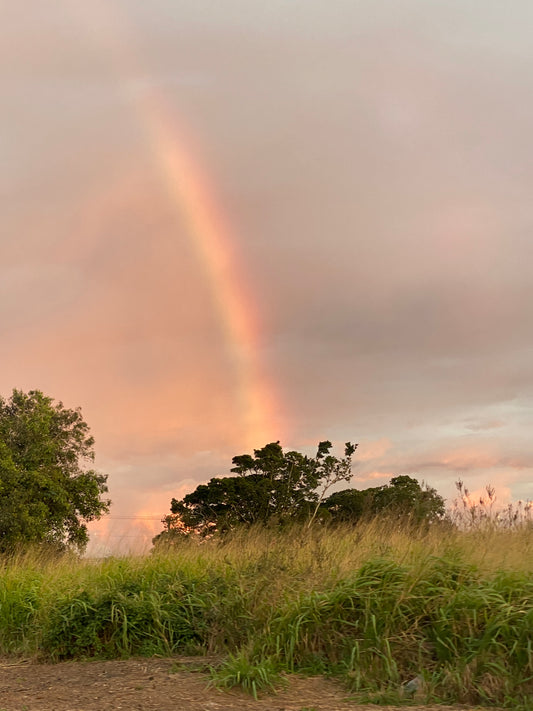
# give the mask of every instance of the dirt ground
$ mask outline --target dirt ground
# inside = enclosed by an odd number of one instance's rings
[[[359,705],[349,699],[345,690],[331,682],[321,678],[291,677],[286,688],[274,695],[266,695],[256,700],[239,691],[222,691],[208,685],[208,673],[199,670],[201,663],[197,658],[177,658],[173,659],[135,659],[120,661],[71,662],[56,664],[39,664],[9,660],[0,660],[0,711],[107,711],[124,709],[130,711],[376,711],[383,707]],[[409,706],[410,711],[457,711],[460,707],[445,707]]]

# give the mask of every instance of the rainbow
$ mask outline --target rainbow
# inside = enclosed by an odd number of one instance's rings
[[[211,289],[213,303],[230,352],[236,377],[239,409],[241,413],[244,445],[250,449],[279,438],[279,418],[274,385],[267,378],[260,364],[260,322],[254,307],[254,300],[239,267],[239,260],[234,248],[234,237],[226,217],[217,203],[212,185],[197,159],[198,151],[191,150],[192,140],[184,137],[184,133],[176,118],[166,106],[163,96],[143,92],[137,108],[170,201],[178,210],[184,220]]]
[[[280,422],[280,403],[273,382],[267,377],[260,358],[260,321],[254,306],[254,298],[248,286],[235,249],[235,236],[216,198],[216,193],[199,161],[199,151],[192,149],[193,141],[178,122],[175,112],[169,108],[161,91],[152,91],[149,80],[143,82],[144,89],[129,92],[126,77],[148,78],[135,47],[134,33],[125,16],[107,2],[97,0],[87,3],[78,0],[68,7],[82,27],[110,58],[116,72],[119,88],[133,105],[133,110],[144,131],[148,148],[153,155],[169,200],[184,221],[211,290],[212,299],[233,364],[237,403],[241,417],[242,438],[238,445],[253,449],[286,435],[285,424]]]

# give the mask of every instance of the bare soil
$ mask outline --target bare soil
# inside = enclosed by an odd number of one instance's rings
[[[113,711],[123,709],[130,711],[376,711],[390,707],[362,706],[349,699],[346,690],[330,681],[320,678],[289,677],[286,688],[273,695],[265,695],[257,700],[238,690],[223,691],[209,685],[209,677],[205,669],[206,663],[196,658],[176,658],[172,659],[134,659],[119,661],[70,662],[54,664],[42,664],[9,660],[0,660],[0,711]],[[465,707],[427,706],[410,706],[411,711],[456,711]]]

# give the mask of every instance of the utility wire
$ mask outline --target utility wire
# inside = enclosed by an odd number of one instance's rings
[[[106,516],[102,518],[106,520],[138,520],[161,521],[162,516]]]

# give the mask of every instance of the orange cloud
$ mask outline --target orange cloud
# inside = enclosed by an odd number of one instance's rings
[[[356,451],[355,457],[357,461],[362,462],[370,461],[382,457],[393,447],[393,443],[387,438],[381,438],[377,440],[364,441],[360,443]]]

